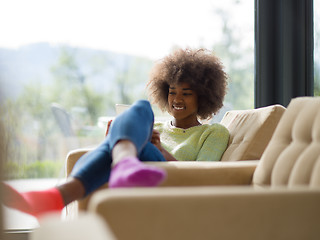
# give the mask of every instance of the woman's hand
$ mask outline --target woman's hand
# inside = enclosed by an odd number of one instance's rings
[[[152,134],[151,143],[155,145],[160,151],[163,154],[164,158],[168,161],[177,161],[171,154],[162,147],[160,137],[160,132],[154,129]]]
[[[161,143],[160,136],[160,132],[154,129],[152,134],[151,143],[153,144],[161,151],[162,148]]]
[[[105,137],[106,137],[109,131],[110,126],[112,122],[112,120],[109,120],[107,124],[107,129],[106,130]]]

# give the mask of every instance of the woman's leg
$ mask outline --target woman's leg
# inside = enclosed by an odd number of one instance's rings
[[[166,177],[166,173],[163,170],[156,167],[143,164],[139,159],[141,156],[150,161],[159,160],[164,161],[163,156],[159,157],[158,152],[152,155],[149,149],[150,154],[142,154],[149,148],[150,140],[152,135],[154,116],[149,102],[145,101],[138,101],[127,111],[122,114],[113,122],[109,132],[110,142],[110,147],[112,150],[112,158],[115,165],[112,170],[109,181],[109,187],[151,186],[156,186]]]
[[[105,139],[102,144],[101,144],[95,149],[80,157],[74,166],[70,174],[70,178],[79,180],[82,184],[84,189],[84,193],[82,197],[86,196],[107,182],[109,178],[110,174],[112,161],[111,152],[107,139]],[[76,198],[75,201],[80,198]],[[70,197],[69,195],[65,197]]]
[[[62,210],[65,205],[63,198],[60,192],[57,188],[52,188],[47,190],[41,191],[18,192],[10,186],[4,183],[1,183],[0,187],[2,187],[3,197],[3,204],[7,206],[21,211],[32,215],[38,217],[45,213],[58,211]]]
[[[20,193],[8,185],[4,183],[2,185],[4,189],[4,204],[9,207],[14,208],[37,217],[39,217],[43,214],[53,211],[60,211],[65,206],[71,202],[82,198],[108,181],[111,168],[111,159],[110,150],[106,141],[104,141],[101,145],[91,152],[87,153],[78,160],[74,167],[72,172],[66,183],[56,187],[41,191],[32,191]]]
[[[49,211],[60,210],[66,205],[71,202],[87,195],[108,181],[111,169],[112,158],[111,153],[119,164],[114,171],[113,178],[113,186],[117,187],[130,186],[151,186],[156,185],[165,178],[165,172],[160,169],[147,166],[140,163],[136,156],[141,156],[143,161],[165,160],[157,151],[153,156],[150,146],[150,141],[153,128],[153,114],[150,105],[147,101],[139,101],[128,110],[114,120],[107,137],[101,145],[91,152],[80,158],[75,165],[68,181],[60,186],[46,191],[19,193],[5,184],[5,190],[8,196],[5,200],[4,204],[36,216]],[[149,179],[151,175],[157,176],[150,183]],[[128,143],[133,145],[128,148]]]
[[[127,140],[120,140],[114,147],[112,153],[114,159],[118,159],[118,161],[112,169],[109,181],[109,188],[123,187],[142,186],[157,186],[163,181],[166,176],[166,172],[163,170],[157,167],[143,164],[136,156],[136,150],[135,146],[131,141]],[[155,160],[154,155],[149,158]],[[163,156],[157,159],[162,160]]]
[[[144,147],[151,139],[153,128],[154,116],[149,102],[144,100],[139,100],[133,104],[130,108],[117,117],[111,124],[109,132],[107,136],[110,148],[113,149],[116,143],[117,143],[121,140],[127,140],[131,141],[135,145],[138,156]]]
[[[109,187],[132,186],[141,186],[141,182],[135,182],[130,180],[136,179],[137,173],[140,177],[145,176],[147,181],[147,176],[155,172],[156,176],[162,175],[158,182],[146,182],[143,186],[157,185],[164,177],[163,171],[158,169],[141,164],[137,158],[150,143],[151,136],[152,136],[154,116],[149,101],[140,100],[133,104],[132,107],[117,117],[111,124],[108,135],[102,144],[96,149],[78,160],[71,173],[71,177],[78,179],[83,183],[85,190],[85,195],[87,195],[108,181],[111,169],[111,163],[122,163],[116,165],[109,183]],[[158,153],[153,155],[151,151],[148,151],[149,162],[160,158]],[[141,174],[144,172],[149,174]],[[127,161],[121,161],[125,159]]]

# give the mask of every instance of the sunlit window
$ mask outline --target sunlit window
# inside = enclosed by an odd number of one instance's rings
[[[141,98],[146,98],[145,87],[150,69],[154,61],[167,55],[176,47],[206,48],[215,52],[221,59],[225,66],[230,80],[228,94],[223,108],[215,119],[219,121],[226,110],[234,109],[248,109],[254,107],[254,54],[253,50],[254,36],[254,1],[238,0],[212,1],[213,0],[179,1],[119,0],[115,1],[95,0],[85,1],[65,0],[11,0],[2,2],[0,10],[0,68],[2,85],[7,95],[6,103],[2,107],[5,113],[3,117],[10,126],[7,131],[11,136],[9,156],[10,160],[6,165],[7,178],[21,178],[60,177],[64,175],[63,166],[67,152],[76,148],[96,146],[104,137],[104,127],[98,124],[101,117],[115,117],[115,103],[130,104]]]

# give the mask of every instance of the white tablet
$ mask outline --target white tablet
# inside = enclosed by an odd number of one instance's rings
[[[117,115],[121,114],[123,112],[128,109],[131,105],[121,104],[115,104],[116,114]]]

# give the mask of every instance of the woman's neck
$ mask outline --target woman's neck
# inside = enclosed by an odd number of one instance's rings
[[[197,119],[189,121],[184,120],[180,120],[180,121],[174,118],[171,122],[171,125],[178,128],[186,129],[192,127],[201,125],[201,124]]]

